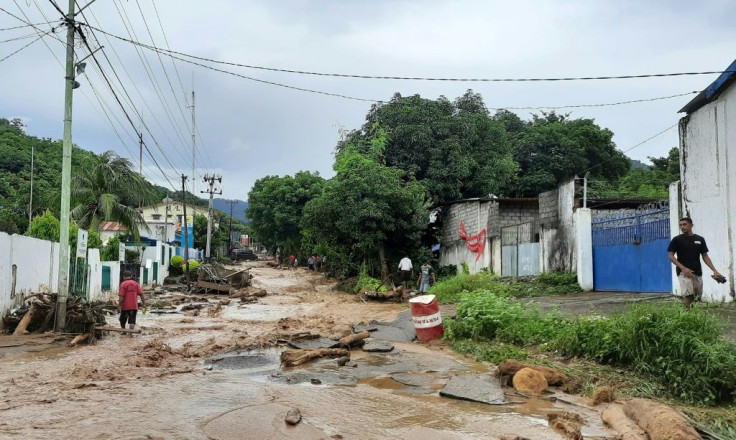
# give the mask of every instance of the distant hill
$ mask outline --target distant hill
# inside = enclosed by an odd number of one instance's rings
[[[634,170],[640,169],[643,170],[647,170],[651,168],[651,166],[644,163],[640,161],[633,159],[631,159],[631,169]]]
[[[248,207],[248,202],[240,200],[235,200],[237,203],[232,206],[232,213],[233,217],[247,223],[249,221],[245,216],[245,211]],[[214,208],[223,212],[229,215],[230,211],[230,205],[226,199],[218,198],[213,199],[213,204]]]

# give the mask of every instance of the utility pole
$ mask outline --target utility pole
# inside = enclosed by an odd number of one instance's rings
[[[207,261],[210,262],[211,251],[211,236],[212,228],[213,206],[213,194],[222,194],[222,189],[216,190],[214,188],[214,182],[218,181],[220,184],[222,180],[221,176],[212,175],[212,177],[208,174],[204,176],[203,180],[205,183],[209,183],[209,190],[201,191],[203,193],[209,193],[208,218],[207,228],[206,251],[205,256]]]
[[[143,144],[144,146],[143,140],[143,136],[142,132],[138,132],[139,140],[139,173],[142,177],[143,173],[142,172],[143,150]]]
[[[58,287],[55,327],[57,331],[64,329],[66,322],[70,250],[69,245],[71,162],[72,148],[72,130],[73,90],[75,86],[74,63],[75,0],[68,0],[68,13],[65,19],[67,25],[65,93],[63,140],[62,148],[62,170],[60,220],[60,241]]]
[[[195,93],[196,92],[192,91],[192,105],[190,106],[192,115],[192,135],[191,133],[192,141],[192,178],[193,186],[192,193],[196,198],[196,177],[195,170],[196,148],[196,140],[195,131],[196,127],[195,112]]]
[[[34,154],[35,146],[32,142],[31,154],[30,189],[30,193],[29,208],[28,213],[29,223],[28,230],[30,230],[32,219],[33,197],[33,189],[34,167]]]
[[[230,212],[229,229],[228,250],[228,254],[230,253],[232,246],[232,226],[233,206],[238,202],[234,200],[228,200],[227,202],[230,206]]]
[[[186,204],[186,196],[185,183],[188,177],[182,174],[181,176],[182,182],[183,215],[184,215],[182,226],[182,235],[184,238],[184,248],[186,269],[187,293],[191,291],[190,281],[189,264],[189,260],[188,229],[187,211]]]

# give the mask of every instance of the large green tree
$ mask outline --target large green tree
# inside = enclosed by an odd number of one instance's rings
[[[337,147],[340,152],[345,145],[369,145],[377,126],[386,131],[385,165],[405,170],[407,177],[412,176],[426,187],[431,203],[437,205],[460,198],[484,196],[498,192],[512,180],[518,169],[511,154],[511,147],[503,124],[490,118],[486,107],[480,95],[469,90],[453,102],[444,97],[432,101],[416,95],[404,97],[397,93],[389,102],[372,107],[366,118],[366,122],[360,130],[353,132]]]
[[[519,175],[505,187],[505,194],[515,196],[535,197],[540,193],[554,188],[563,181],[592,167],[594,177],[610,180],[619,178],[629,172],[630,160],[616,148],[612,140],[613,133],[596,125],[592,119],[570,119],[568,115],[563,115],[552,112],[533,116],[532,120],[520,126],[516,120],[505,111],[496,118],[512,131],[510,136],[513,147],[513,155],[520,168]]]
[[[77,222],[78,226],[87,229],[97,229],[102,221],[115,221],[123,225],[137,239],[139,235],[139,225],[145,225],[143,218],[137,207],[152,201],[153,193],[151,185],[139,174],[133,170],[131,162],[111,151],[107,151],[91,159],[75,176],[72,183],[72,198],[74,207],[71,211],[71,217]]]
[[[343,272],[355,272],[359,263],[378,258],[384,280],[388,273],[387,258],[416,250],[419,245],[419,240],[428,222],[425,188],[403,170],[385,164],[386,137],[380,129],[369,141],[355,141],[345,144],[337,156],[335,166],[336,176],[325,184],[323,194],[306,204],[302,224],[305,236],[322,246],[331,250],[330,265],[345,265]]]
[[[268,176],[257,180],[248,195],[249,204],[246,215],[252,222],[252,231],[258,241],[273,250],[280,246],[283,252],[295,252],[300,248],[301,236],[300,224],[304,207],[312,199],[321,194],[324,183],[324,179],[319,174],[303,171],[297,173],[293,176]]]

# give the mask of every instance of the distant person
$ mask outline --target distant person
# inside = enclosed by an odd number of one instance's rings
[[[412,263],[409,257],[405,256],[399,263],[398,267],[400,272],[400,279],[404,288],[404,289],[408,289],[409,282],[411,281],[412,275],[412,270],[413,268]]]
[[[682,299],[685,307],[690,308],[693,302],[701,300],[703,290],[701,256],[703,261],[713,272],[712,278],[720,283],[725,283],[725,279],[715,268],[708,254],[708,248],[704,238],[692,232],[693,223],[691,218],[685,216],[679,220],[679,226],[682,233],[672,239],[667,250],[669,254],[669,260],[675,265],[680,287],[678,294]]]
[[[298,267],[298,259],[296,256],[293,263],[293,267],[296,268]]]
[[[314,266],[314,260],[312,256],[310,255],[307,260],[309,270],[313,270]]]
[[[119,304],[118,309],[120,313],[120,320],[121,328],[125,329],[126,322],[128,323],[131,330],[135,329],[136,319],[138,308],[138,296],[140,296],[144,314],[146,309],[145,295],[144,295],[140,285],[136,281],[132,279],[132,273],[126,270],[123,275],[124,280],[119,289]]]
[[[281,256],[279,252],[277,252],[275,256],[275,260],[277,265],[280,265],[281,261]]]
[[[436,283],[436,278],[432,267],[426,259],[420,267],[419,273],[420,271],[419,277],[417,283],[419,286],[419,293],[427,293],[432,283],[433,284]]]
[[[289,258],[289,266],[291,267],[295,267],[295,264],[296,258],[294,254],[291,254]]]

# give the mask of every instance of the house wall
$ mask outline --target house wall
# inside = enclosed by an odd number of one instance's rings
[[[560,185],[557,189],[540,194],[539,198],[540,248],[540,268],[542,272],[559,271],[570,273],[577,272],[576,245],[576,234],[574,213],[575,199],[575,181],[571,180]]]
[[[736,294],[734,278],[736,274],[734,263],[736,259],[736,178],[736,132],[733,128],[733,119],[736,115],[736,87],[732,86],[719,96],[718,99],[702,107],[680,121],[681,214],[693,218],[694,232],[704,237],[709,248],[709,255],[715,266],[729,281],[725,284],[718,284],[710,278],[710,270],[704,266],[704,301],[732,301]]]
[[[105,261],[106,262],[101,262],[102,266],[106,266],[110,267],[110,291],[103,291],[103,294],[107,297],[115,297],[119,291],[119,286],[122,280],[120,278],[120,262]]]
[[[463,262],[467,263],[471,273],[479,272],[484,267],[490,269],[491,261],[491,249],[489,237],[486,235],[485,249],[482,255],[476,260],[477,254],[468,250],[464,239],[460,238],[459,231],[459,225],[462,220],[468,234],[473,235],[488,227],[489,217],[489,212],[492,208],[493,202],[487,201],[467,201],[453,204],[446,208],[443,221],[442,238],[440,249],[440,265],[456,265],[461,273],[461,266]]]
[[[21,303],[23,296],[34,292],[58,290],[58,270],[59,244],[25,236],[0,233],[0,316],[8,310]],[[15,277],[13,277],[13,268],[15,264]]]

